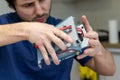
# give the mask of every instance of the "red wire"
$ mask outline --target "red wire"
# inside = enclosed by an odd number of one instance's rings
[[[77,28],[77,31],[80,32],[81,35],[84,36],[84,34],[81,28]]]
[[[69,26],[64,26],[58,29],[62,30],[71,29],[72,28],[70,24]]]

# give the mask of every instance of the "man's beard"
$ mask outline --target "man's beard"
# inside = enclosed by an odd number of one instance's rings
[[[42,15],[38,15],[31,20],[34,22],[36,22],[37,19],[45,18],[45,22],[47,22],[47,20],[49,17],[51,12],[51,8],[50,7],[49,13],[45,13]]]

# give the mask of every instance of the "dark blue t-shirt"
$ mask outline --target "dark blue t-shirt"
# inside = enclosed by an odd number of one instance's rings
[[[70,74],[73,61],[73,58],[67,59],[68,60],[61,61],[60,65],[56,65],[53,63],[52,62],[49,66],[44,63],[40,64],[42,65],[42,68],[40,68],[38,67],[37,56],[37,50],[33,47],[31,43],[27,41],[21,41],[19,42],[5,46],[0,47],[0,80],[70,80]],[[0,25],[3,24],[7,24],[21,22],[21,20],[17,14],[15,13],[11,13],[7,14],[0,16]],[[56,19],[52,17],[49,17],[47,21],[48,24],[57,25],[57,24],[62,21],[60,19]],[[86,57],[85,59],[79,60],[80,64],[85,64],[90,58],[91,57]]]

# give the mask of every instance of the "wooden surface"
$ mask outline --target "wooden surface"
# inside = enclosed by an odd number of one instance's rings
[[[113,44],[106,42],[102,42],[103,46],[109,48],[120,48],[120,43],[114,44]]]

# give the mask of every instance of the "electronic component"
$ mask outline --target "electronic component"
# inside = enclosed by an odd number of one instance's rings
[[[88,47],[89,47],[88,41],[89,39],[84,37],[84,35],[86,32],[83,25],[82,24],[77,26],[76,26],[74,21],[74,17],[71,16],[69,17],[56,26],[57,28],[63,31],[68,34],[72,37],[74,41],[73,44],[68,43],[64,41],[67,46],[67,50],[63,51],[58,48],[60,47],[55,46],[54,48],[60,61],[73,57],[74,57],[83,53],[84,50]],[[43,61],[43,58],[39,50],[38,51],[38,63],[39,67],[42,59]],[[49,55],[50,59],[51,62],[52,60],[52,59]]]

